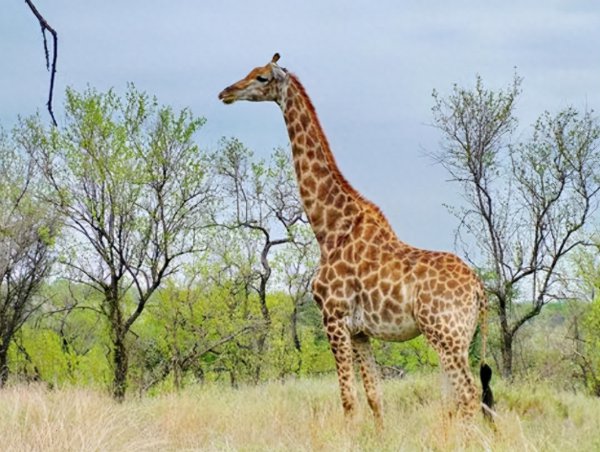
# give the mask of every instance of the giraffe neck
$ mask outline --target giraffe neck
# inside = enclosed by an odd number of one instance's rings
[[[332,154],[314,108],[303,87],[295,76],[290,75],[280,103],[291,142],[294,165],[303,205],[316,237],[322,248],[331,245],[350,232],[364,210],[364,205],[369,203],[349,184],[340,171]]]

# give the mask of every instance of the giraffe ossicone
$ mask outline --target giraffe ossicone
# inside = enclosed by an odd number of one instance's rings
[[[226,105],[239,100],[276,102],[282,110],[292,147],[293,161],[303,206],[318,242],[321,254],[319,268],[313,283],[313,295],[322,312],[324,325],[335,359],[344,410],[349,415],[355,411],[357,403],[353,359],[358,362],[368,401],[378,425],[384,420],[377,369],[370,344],[370,338],[394,341],[405,341],[422,334],[439,355],[442,368],[451,383],[459,415],[470,419],[481,405],[468,361],[468,351],[478,323],[482,331],[482,358],[485,354],[487,311],[487,299],[482,283],[472,269],[454,254],[418,249],[399,240],[381,211],[350,185],[338,168],[312,102],[297,77],[278,65],[280,56],[277,52],[267,65],[255,68],[244,78],[224,89],[218,96]],[[489,385],[492,370],[482,362],[482,382],[484,399],[490,406],[493,399]]]

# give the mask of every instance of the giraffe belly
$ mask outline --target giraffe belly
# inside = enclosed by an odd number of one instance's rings
[[[366,325],[365,332],[368,336],[378,339],[387,341],[402,342],[412,339],[420,335],[421,333],[416,324],[412,319],[406,319],[399,323],[385,323]]]
[[[407,304],[401,305],[391,300],[384,300],[379,309],[366,309],[365,306],[372,307],[372,303],[358,303],[354,310],[353,315],[348,317],[347,321],[349,329],[352,335],[361,334],[365,334],[370,337],[382,340],[400,342],[409,340],[421,334],[416,322],[413,317],[411,306]]]

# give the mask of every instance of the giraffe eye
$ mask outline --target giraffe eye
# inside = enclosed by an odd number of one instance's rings
[[[264,83],[268,82],[268,79],[264,77],[260,76],[257,76],[256,79],[258,81]]]

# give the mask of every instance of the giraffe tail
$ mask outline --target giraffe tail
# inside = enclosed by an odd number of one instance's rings
[[[492,369],[485,361],[486,357],[487,335],[488,300],[482,284],[478,293],[480,315],[481,347],[480,379],[482,386],[482,409],[484,417],[489,421],[493,422],[493,414],[494,398],[490,383],[492,376]]]

